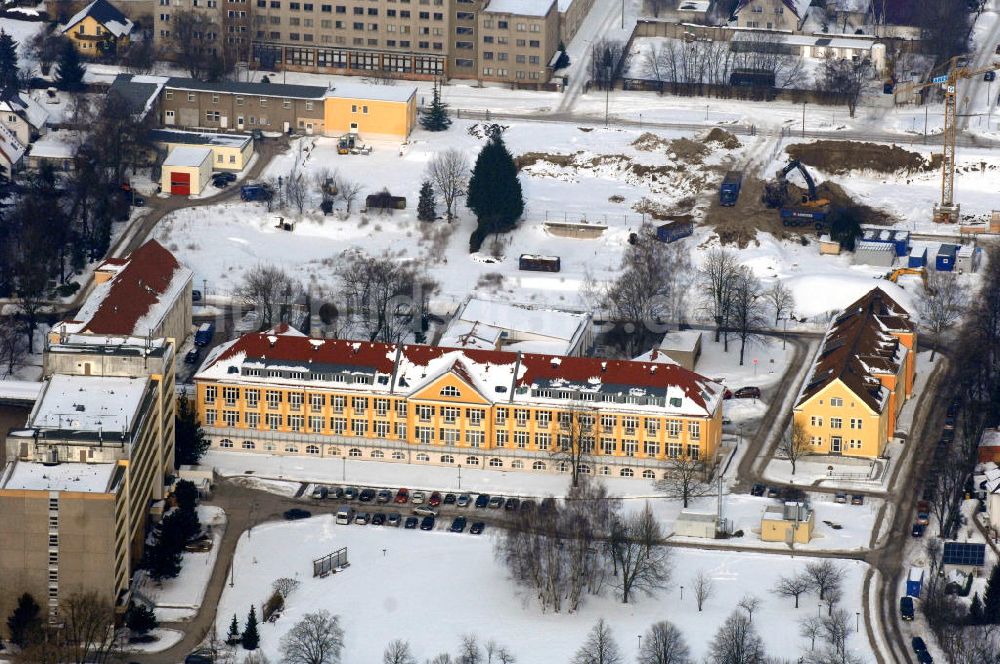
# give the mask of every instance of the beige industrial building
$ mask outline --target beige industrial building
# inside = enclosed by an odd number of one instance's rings
[[[213,161],[212,149],[204,146],[182,146],[173,149],[169,152],[161,167],[161,190],[174,195],[199,195],[208,184],[211,178]]]
[[[153,38],[169,51],[176,11],[194,10],[208,15],[219,28],[206,36],[205,51],[218,55],[229,51],[238,62],[250,58],[253,68],[413,79],[451,78],[503,82],[519,87],[538,88],[549,83],[560,40],[568,44],[591,8],[594,0],[422,0],[411,4],[411,0],[317,0],[313,1],[265,0],[209,2],[190,5],[184,0],[161,0],[154,13]]]

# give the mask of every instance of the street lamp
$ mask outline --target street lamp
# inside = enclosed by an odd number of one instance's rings
[[[458,488],[460,492],[461,490],[461,477],[462,465],[458,463]]]
[[[640,633],[638,636],[638,644],[639,650],[641,653],[641,642],[642,636]]]
[[[739,436],[738,440],[737,447],[743,442],[743,431],[744,423],[741,422],[739,425]]]
[[[346,454],[342,454],[342,481],[346,481]]]
[[[683,600],[683,593],[684,587],[682,584],[680,587],[680,600]]]
[[[860,612],[856,612],[856,631],[860,633]]]
[[[786,349],[787,325],[789,318],[790,317],[784,316],[780,318],[783,322],[782,341],[782,350]]]

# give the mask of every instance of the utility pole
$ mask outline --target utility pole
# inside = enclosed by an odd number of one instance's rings
[[[805,118],[806,102],[803,102],[802,115],[802,135],[804,138],[805,134]]]
[[[925,103],[925,112],[924,133],[923,131],[924,139],[924,144],[928,143],[927,142],[928,128],[928,114],[929,108]]]

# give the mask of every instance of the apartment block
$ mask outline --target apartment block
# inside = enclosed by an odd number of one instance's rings
[[[550,61],[554,55],[559,41],[559,14],[556,0],[539,2],[532,0],[492,0],[479,14],[480,51],[478,79],[485,81],[504,82],[534,85],[547,82],[551,72]]]
[[[574,450],[582,473],[626,477],[661,478],[671,457],[689,457],[715,464],[721,438],[722,385],[676,365],[498,351],[307,338],[284,325],[269,332],[244,336],[222,348],[195,376],[197,411],[214,449],[260,454],[355,458],[417,464],[454,465],[536,472],[567,472],[572,469],[562,452]]]

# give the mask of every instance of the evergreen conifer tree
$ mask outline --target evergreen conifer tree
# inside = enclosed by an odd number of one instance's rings
[[[436,204],[433,186],[430,181],[424,180],[421,186],[418,203],[417,212],[418,219],[421,221],[433,221],[436,216]]]
[[[488,141],[478,155],[468,186],[467,205],[477,216],[478,224],[470,239],[470,251],[477,252],[489,234],[510,231],[524,212],[524,201],[515,163],[502,138],[503,128],[499,125],[493,124],[486,127]]]
[[[993,565],[987,584],[983,599],[983,622],[989,624],[995,624],[1000,623],[1000,563]]]
[[[42,624],[39,616],[40,608],[33,598],[29,593],[24,593],[18,599],[17,605],[7,620],[7,624],[10,635],[10,639],[15,645],[24,646],[31,632]]]
[[[241,637],[237,617],[235,613],[234,614],[227,633],[226,644],[233,645],[241,641]]]
[[[451,120],[447,113],[447,105],[441,101],[440,94],[440,83],[435,83],[433,90],[432,102],[429,109],[421,118],[421,124],[424,129],[435,132],[447,130],[451,124]]]
[[[979,597],[978,592],[975,592],[969,608],[968,623],[975,625],[981,624],[984,622],[983,605]]]
[[[83,87],[84,67],[81,63],[79,55],[72,41],[67,39],[58,60],[57,66],[56,79],[63,89],[71,91],[78,90]]]
[[[0,89],[17,89],[19,69],[18,65],[17,44],[11,36],[5,32],[0,31]]]
[[[252,605],[246,622],[246,626],[242,635],[242,645],[245,650],[256,650],[259,646],[259,642],[258,623],[256,615],[255,606]]]
[[[158,626],[158,622],[152,609],[146,605],[136,604],[134,602],[130,604],[125,616],[125,622],[130,631],[142,636]]]
[[[175,469],[183,465],[197,465],[209,446],[209,442],[202,429],[195,410],[190,402],[184,395],[177,400],[177,407],[175,417]]]

